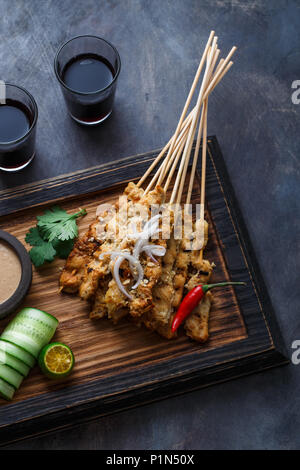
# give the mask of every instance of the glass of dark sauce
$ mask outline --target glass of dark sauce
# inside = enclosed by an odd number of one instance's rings
[[[120,57],[115,47],[107,41],[99,37],[95,36],[84,35],[73,38],[60,47],[56,55],[54,63],[54,68],[56,76],[61,86],[68,110],[72,118],[81,124],[88,125],[95,125],[99,124],[109,117],[112,111],[117,82],[121,66]]]
[[[36,126],[38,114],[38,109],[35,101],[33,97],[28,91],[21,87],[12,84],[1,82],[0,120],[0,169],[7,172],[16,172],[26,167],[32,160],[35,154],[35,144]]]

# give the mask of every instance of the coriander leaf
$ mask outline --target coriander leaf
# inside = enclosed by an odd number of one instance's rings
[[[37,217],[38,221],[37,226],[30,229],[25,238],[25,241],[33,247],[29,253],[33,264],[38,267],[45,263],[46,261],[50,262],[53,261],[55,256],[66,259],[72,250],[74,243],[74,238],[78,236],[78,230],[76,220],[79,217],[86,214],[86,210],[84,209],[74,214],[69,214],[58,206],[54,206],[50,210],[46,210],[43,215]]]
[[[54,240],[54,239],[58,239],[63,241],[73,239],[78,236],[78,228],[76,222],[76,218],[86,214],[85,208],[74,214],[69,214],[58,206],[54,206],[54,207],[47,211],[41,216],[37,217],[38,221],[38,227],[44,239],[50,242]]]
[[[29,252],[32,263],[37,267],[41,266],[46,261],[53,261],[57,251],[53,248],[52,244],[43,240],[39,231],[38,227],[34,227],[29,230],[30,231],[26,234],[25,241],[34,247]]]
[[[44,223],[44,225],[38,226],[43,236],[43,238],[51,242],[55,239],[63,240],[61,241],[72,239],[78,236],[78,229],[75,219],[65,220],[63,222],[51,223]]]
[[[50,209],[47,209],[42,216],[37,216],[37,220],[42,223],[52,223],[59,222],[63,220],[67,219],[71,216],[66,211],[58,206],[54,206]]]
[[[52,244],[54,248],[56,251],[58,257],[62,259],[67,259],[67,258],[72,250],[74,245],[74,239],[62,241],[58,239],[56,239],[52,241]]]
[[[51,243],[43,241],[43,243],[39,245],[33,247],[29,252],[30,257],[33,264],[37,267],[41,266],[42,265],[47,261],[49,262],[53,261],[56,254],[56,250],[53,247]]]
[[[42,238],[40,233],[38,227],[33,227],[33,229],[32,227],[26,235],[25,240],[25,241],[32,246],[39,246],[43,244],[44,242],[43,238]]]

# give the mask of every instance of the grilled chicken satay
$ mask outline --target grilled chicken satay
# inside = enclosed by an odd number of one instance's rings
[[[129,313],[128,304],[128,299],[119,289],[117,284],[113,278],[109,283],[105,296],[104,300],[108,315],[108,318],[112,319],[114,323],[117,323],[118,321]],[[126,280],[125,285],[126,287]],[[122,281],[122,276],[121,279]]]
[[[128,302],[128,298],[120,290],[114,278],[112,278],[109,283],[107,287],[106,291],[104,295],[104,301],[108,316],[115,324],[122,318],[128,315],[129,311]],[[120,280],[126,289],[128,289],[134,283],[132,278],[127,260],[124,260],[121,266]],[[111,265],[114,265],[114,261],[111,261]],[[102,282],[101,280],[100,284],[101,286]]]
[[[188,268],[191,254],[190,251],[186,250],[182,241],[178,248],[178,252],[175,265],[175,273],[173,282],[174,286],[175,293],[172,304],[174,309],[178,308],[181,302],[184,290],[184,288],[188,274]]]
[[[100,306],[102,316],[106,306],[106,310],[108,315],[115,323],[129,313],[134,316],[139,316],[144,312],[147,307],[151,308],[152,304],[152,296],[151,290],[160,275],[161,269],[161,265],[158,261],[151,269],[150,259],[142,253],[141,258],[141,263],[144,268],[144,283],[140,284],[136,290],[130,290],[133,283],[133,279],[130,272],[127,259],[123,261],[121,266],[121,281],[129,292],[133,298],[131,302],[119,289],[116,282],[113,278],[109,281],[106,292],[101,297],[101,302],[96,292],[97,302]],[[153,203],[158,205],[162,202],[164,195],[162,188],[158,187],[153,191],[137,200],[137,196],[127,207],[126,220],[122,221],[118,220],[119,225],[121,223],[125,229],[125,236],[121,236],[109,241],[101,246],[101,254],[112,251],[124,251],[133,252],[134,240],[126,236],[130,224],[134,224],[136,228],[140,228],[142,224],[144,215],[150,215],[150,208]],[[95,270],[93,266],[93,274],[90,278],[92,282],[90,284],[94,290],[93,280],[96,278],[101,291],[102,278],[103,272],[105,277],[109,275],[108,272],[113,268],[114,262],[109,256],[101,260]],[[137,215],[136,211],[137,207],[136,202],[141,206],[141,214]],[[157,244],[164,244],[165,242],[160,240]],[[98,259],[100,253],[97,252]],[[83,285],[82,290],[86,287]]]
[[[173,251],[172,255],[174,260],[174,263],[172,267],[172,276],[173,274],[172,284],[166,286],[170,299],[171,304],[164,322],[158,323],[155,329],[160,335],[170,339],[177,335],[171,331],[171,327],[174,316],[182,300],[186,287],[189,290],[196,285],[198,285],[204,277],[199,277],[199,272],[202,272],[203,262],[200,263],[199,259],[199,251],[189,251],[190,245],[189,239],[184,237],[182,241],[178,241],[174,240]],[[204,228],[204,243],[206,246],[208,235],[208,226],[205,221]],[[190,276],[191,266],[193,269],[193,276],[192,280],[189,280]],[[192,224],[194,231],[197,228],[190,218],[190,223]],[[210,276],[211,269],[207,267]],[[198,319],[194,321],[198,324]],[[186,281],[188,281],[188,285],[186,285]],[[161,292],[165,292],[163,288]]]
[[[171,253],[175,253],[172,265],[170,258],[169,263],[167,263],[165,274],[165,281],[162,285],[158,295],[161,301],[157,303],[157,308],[152,313],[151,318],[156,317],[156,322],[154,319],[154,329],[162,336],[168,339],[176,337],[177,333],[172,333],[171,328],[172,322],[177,309],[179,306],[183,297],[185,283],[188,276],[188,269],[191,252],[184,249],[185,245],[182,241],[175,240],[171,245],[169,254],[171,259]],[[159,310],[161,307],[164,318],[160,315]]]
[[[98,285],[96,291],[92,309],[90,313],[90,318],[98,319],[108,315],[115,323],[122,317],[127,315],[128,309],[124,297],[117,287],[115,282],[112,278],[111,272],[101,277],[100,283],[98,279],[98,274],[96,270],[96,275],[93,276]],[[129,210],[132,204],[138,203],[143,193],[143,190],[137,187],[134,183],[130,182],[124,192],[124,193],[128,198],[129,206]],[[115,308],[118,303],[116,299],[119,299],[119,310]],[[106,296],[107,292],[110,287],[110,293]],[[112,297],[115,301],[110,302]],[[109,258],[106,261],[106,267],[108,267],[107,262]],[[109,249],[109,245],[105,248]],[[119,205],[114,207],[119,208]],[[107,227],[104,228],[107,232]],[[121,299],[119,298],[121,293]]]
[[[175,274],[173,283],[175,293],[172,304],[174,309],[178,308],[181,302],[183,296],[184,288],[188,275],[188,267],[190,262],[191,252],[190,239],[183,232],[183,238],[178,243],[178,250],[175,265]],[[192,219],[191,215],[186,215],[187,223],[192,226]]]
[[[61,290],[71,293],[75,293],[82,288],[80,287],[86,276],[88,267],[90,263],[93,263],[95,254],[98,252],[100,247],[104,240],[99,234],[99,220],[97,220],[90,225],[89,229],[85,235],[77,240],[66,262],[66,264],[60,277],[60,282]],[[100,224],[101,228],[105,231],[105,227]]]
[[[187,336],[199,342],[203,343],[207,341],[209,337],[209,328],[208,330],[210,310],[213,298],[211,292],[207,292],[199,304],[190,316],[186,319],[184,326]]]
[[[202,300],[185,322],[184,326],[187,335],[199,342],[205,342],[208,338],[208,324],[211,305],[213,297],[211,292],[207,292]],[[207,284],[211,276],[213,268],[213,264],[210,264],[209,261],[203,259],[200,255],[200,250],[195,250],[190,253],[187,282],[186,283],[185,288],[189,291],[200,284]],[[193,226],[194,230],[198,231],[202,228],[204,233],[203,250],[207,244],[208,238],[208,224],[204,219],[204,226],[202,221],[199,219]]]
[[[173,301],[175,293],[173,281],[175,273],[174,268],[178,250],[178,241],[174,239],[173,234],[167,243],[167,250],[162,262],[162,273],[160,279],[153,289],[152,293],[153,297],[153,309],[143,317],[143,321],[146,327],[149,329],[157,331],[160,335],[169,339],[175,336],[171,331],[170,326],[172,322],[174,312]]]
[[[104,318],[107,314],[107,309],[105,301],[105,295],[108,288],[109,282],[111,278],[111,275],[107,275],[107,276],[103,278],[101,282],[98,286],[93,302],[92,309],[89,315],[91,319],[99,319]]]
[[[162,272],[162,268],[161,259],[157,258],[157,262],[154,263],[147,255],[141,254],[140,259],[141,263],[144,270],[144,277],[142,281],[136,289],[129,292],[133,295],[133,300],[129,301],[129,309],[131,317],[140,317],[146,312],[153,308],[153,288],[157,283],[161,276]],[[163,240],[156,240],[154,245],[159,245],[165,247],[167,243]]]
[[[140,259],[144,272],[144,276],[143,280],[136,289],[129,291],[132,298],[129,302],[129,311],[131,316],[136,317],[140,317],[147,311],[151,309],[153,305],[152,290],[160,278],[162,270],[162,261],[160,257],[158,257],[155,263],[144,253],[140,254]],[[156,186],[154,190],[151,191],[140,199],[140,203],[148,212],[148,216],[151,217],[150,210],[151,206],[160,206],[163,202],[165,194],[163,190],[160,186]],[[160,238],[156,240],[151,239],[149,243],[166,247],[166,241]]]
[[[124,251],[132,252],[134,245],[134,239],[120,236],[117,226],[117,237],[112,237],[104,240],[99,237],[99,221],[92,224],[86,234],[75,245],[73,250],[68,259],[60,280],[61,285],[65,291],[74,293],[79,290],[80,297],[94,302],[90,315],[91,318],[102,318],[107,315],[115,323],[128,314],[138,323],[143,322],[147,328],[157,331],[160,335],[169,339],[175,336],[171,331],[172,320],[182,299],[185,287],[189,290],[200,283],[207,282],[211,274],[212,268],[208,261],[199,259],[199,251],[190,252],[189,248],[189,240],[178,241],[172,236],[168,242],[162,239],[148,241],[156,245],[167,246],[167,251],[162,261],[159,256],[156,264],[144,253],[140,253],[140,261],[144,270],[144,279],[135,290],[131,289],[134,281],[127,260],[122,261],[120,280],[133,297],[131,301],[119,289],[111,274],[114,261],[108,253],[115,251]],[[186,321],[185,326],[187,335],[198,341],[204,342],[208,337],[208,321],[212,295],[208,292],[204,299]],[[148,210],[153,203],[159,205],[163,202],[164,194],[161,188],[157,187],[146,195],[131,182],[124,192],[128,197],[129,208],[127,224],[134,222],[138,225],[139,219],[134,212],[134,205],[139,202]],[[117,220],[113,216],[103,229],[106,233],[114,230]],[[99,260],[99,256],[105,253],[109,256]],[[207,240],[207,223],[205,229],[205,244]],[[116,209],[123,209],[120,205],[116,203]]]
[[[96,239],[96,228],[97,222],[94,222],[89,228],[85,235],[76,242],[73,249],[68,258],[65,266],[60,277],[60,289],[69,293],[77,293],[85,273],[85,267],[93,258],[93,254],[99,247],[102,242]]]
[[[191,267],[193,265],[194,273],[198,275],[201,267],[199,263],[199,251],[190,251],[190,243],[188,238],[183,238],[183,240],[175,240],[173,233],[168,243],[167,252],[163,260],[162,274],[161,278],[153,290],[153,309],[143,317],[143,321],[147,328],[157,331],[162,336],[168,339],[174,338],[177,334],[172,332],[171,327],[173,319],[177,309],[181,303]],[[205,231],[204,242],[206,245],[208,232],[208,226],[205,222],[204,227]],[[199,281],[199,276],[192,279],[195,282]],[[190,217],[191,227],[196,228]]]
[[[208,291],[199,304],[189,316],[186,320],[184,326],[187,335],[198,342],[203,342],[207,341],[209,334],[208,326],[210,310],[213,298],[212,293]],[[189,279],[186,285],[188,291],[200,284],[207,284],[211,276],[214,265],[207,260],[199,259],[199,251],[192,252]]]
[[[94,252],[92,261],[86,265],[82,282],[79,289],[79,294],[82,299],[87,300],[93,298],[96,294],[100,279],[105,278],[110,275],[110,256],[104,257],[103,259],[99,259],[100,255],[107,252],[108,253],[120,249],[120,243],[124,240],[118,238],[119,234],[118,220],[119,214],[126,207],[136,203],[143,194],[143,190],[137,187],[133,183],[129,183],[123,194],[127,196],[127,200],[122,197],[115,205],[115,212],[105,227],[106,236],[105,239],[97,251]]]

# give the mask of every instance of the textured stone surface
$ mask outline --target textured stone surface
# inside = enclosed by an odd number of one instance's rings
[[[299,300],[299,153],[300,105],[293,105],[291,99],[291,82],[300,78],[300,0],[109,0],[64,0],[0,0],[1,13],[0,78],[25,86],[36,98],[39,108],[37,156],[32,166],[17,175],[0,174],[0,186],[4,188],[76,170],[160,147],[167,141],[176,124],[210,29],[217,30],[224,53],[235,43],[239,48],[234,67],[209,100],[209,133],[217,135],[271,296],[289,353],[292,341],[300,338]],[[164,449],[189,449],[300,448],[300,429],[299,366],[291,366],[246,378],[102,419],[67,431],[13,445],[9,448]],[[53,58],[58,45],[77,34],[96,34],[106,38],[115,44],[121,54],[122,66],[114,113],[103,126],[95,129],[85,129],[75,124],[67,115],[59,87],[53,72]]]

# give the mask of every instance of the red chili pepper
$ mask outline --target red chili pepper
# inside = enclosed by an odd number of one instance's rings
[[[222,283],[213,284],[205,285],[199,285],[195,287],[186,295],[181,303],[177,312],[173,320],[171,328],[172,332],[176,331],[180,325],[187,317],[194,310],[201,300],[207,291],[215,287],[218,287],[230,285],[247,285],[243,282],[224,282]]]

